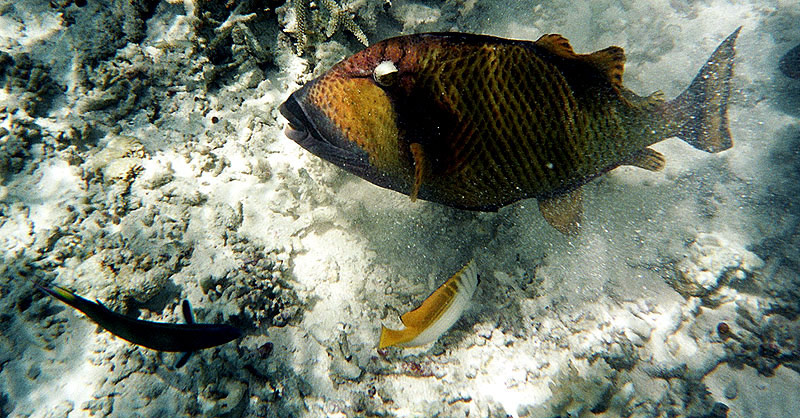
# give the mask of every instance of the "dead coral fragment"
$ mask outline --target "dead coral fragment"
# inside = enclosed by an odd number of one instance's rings
[[[32,59],[26,54],[20,54],[14,57],[0,50],[0,86],[11,92],[19,95],[18,106],[25,110],[30,116],[40,116],[45,115],[51,106],[55,97],[63,92],[63,87],[59,86],[49,75],[49,69],[43,64]]]
[[[273,62],[273,52],[276,48],[278,29],[273,22],[275,14],[273,9],[274,1],[268,1],[265,8],[261,2],[236,2],[222,3],[210,2],[202,3],[197,11],[196,31],[199,49],[203,51],[209,61],[203,66],[203,77],[208,88],[217,83],[225,76],[240,74],[254,68],[262,69]],[[232,11],[228,9],[236,4]]]
[[[733,281],[745,281],[764,267],[764,262],[755,254],[743,248],[735,246],[712,234],[700,234],[687,246],[687,250],[682,260],[675,262],[675,272],[669,283],[678,291],[685,296],[700,296],[707,302],[719,303],[725,297],[724,292],[720,292],[724,286]]]
[[[343,5],[333,0],[320,0],[321,8],[308,0],[293,0],[295,21],[293,28],[289,23],[284,30],[289,33],[293,33],[296,40],[296,47],[298,55],[303,55],[310,43],[319,42],[329,39],[342,29],[349,32],[363,45],[368,46],[369,42],[361,26],[355,22],[356,10],[365,2],[361,1],[352,1]]]
[[[322,3],[329,12],[331,16],[326,29],[326,36],[330,39],[341,27],[351,33],[365,46],[369,46],[366,36],[361,28],[354,22],[354,14],[350,11],[354,6],[355,2],[349,3],[344,7],[333,0],[322,0]]]
[[[127,115],[137,108],[136,104],[145,94],[147,89],[151,85],[150,70],[153,66],[153,61],[136,45],[132,44],[118,52],[114,59],[103,63],[88,78],[88,84],[91,89],[78,100],[77,107],[80,112],[106,110],[110,111],[111,119],[117,119]]]
[[[7,118],[0,117],[0,124],[5,124],[8,128],[0,126],[0,184],[4,181],[7,176],[20,172],[24,167],[31,154],[30,150],[33,143],[42,142],[42,129],[37,125],[27,118],[19,118],[14,115],[8,115]],[[0,109],[0,116],[8,109]]]
[[[105,147],[97,152],[87,161],[85,166],[88,170],[101,173],[105,181],[112,183],[121,180],[131,180],[141,168],[140,161],[146,154],[142,145],[136,138],[123,136],[112,138]]]

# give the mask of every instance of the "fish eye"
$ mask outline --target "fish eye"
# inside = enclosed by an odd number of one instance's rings
[[[398,70],[395,65],[392,61],[387,60],[383,61],[376,66],[373,71],[373,77],[376,83],[381,86],[386,87],[391,86],[396,83],[398,76]]]

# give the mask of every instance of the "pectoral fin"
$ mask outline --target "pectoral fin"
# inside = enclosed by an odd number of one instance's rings
[[[187,363],[191,356],[192,356],[193,352],[185,352],[177,361],[174,366],[175,369],[178,369],[182,367]]]
[[[570,192],[539,201],[539,208],[542,215],[548,223],[562,233],[569,236],[575,236],[579,233],[583,210],[582,203],[582,194],[581,189],[577,189]]]
[[[427,160],[425,156],[423,146],[418,143],[411,143],[410,149],[414,163],[414,167],[415,171],[414,176],[414,182],[411,191],[409,195],[412,202],[416,201],[424,176],[427,170]]]
[[[188,300],[184,299],[181,306],[184,319],[187,324],[194,324],[194,317],[192,311],[191,306]],[[174,366],[175,369],[178,369],[184,366],[192,356],[193,352],[189,351],[190,352],[184,352],[182,356],[177,360]]]
[[[184,319],[187,324],[192,324],[194,323],[194,319],[192,311],[191,306],[188,300],[184,299],[182,303],[182,314],[183,312]]]

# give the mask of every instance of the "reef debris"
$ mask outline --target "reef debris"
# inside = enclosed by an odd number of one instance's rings
[[[694,296],[703,298],[705,302],[715,305],[730,298],[729,292],[724,291],[726,285],[737,282],[742,283],[746,282],[765,266],[764,261],[754,253],[743,248],[737,247],[715,234],[700,233],[686,247],[686,251],[681,259],[675,263],[674,273],[668,278],[668,282],[680,293],[686,297]]]
[[[283,7],[284,21],[284,32],[291,34],[295,40],[295,47],[297,55],[302,55],[307,52],[309,47],[332,38],[337,32],[348,32],[364,46],[369,46],[369,41],[362,27],[357,21],[366,20],[366,22],[373,22],[370,26],[374,27],[374,17],[365,20],[365,16],[374,16],[377,3],[363,0],[352,0],[343,4],[333,0],[321,0],[318,4],[309,0],[291,0]]]

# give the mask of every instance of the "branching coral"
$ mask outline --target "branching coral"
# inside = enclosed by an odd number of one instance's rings
[[[153,65],[152,60],[136,45],[132,44],[127,47],[119,50],[113,60],[109,60],[102,63],[92,72],[86,75],[88,91],[79,97],[77,107],[82,112],[108,110],[110,115],[109,119],[114,120],[126,116],[137,108],[137,101],[142,99],[152,82],[149,72]]]
[[[341,28],[350,32],[365,46],[369,45],[367,38],[362,29],[355,22],[354,15],[351,11],[355,6],[356,2],[351,2],[343,6],[332,0],[322,0],[322,3],[329,12],[331,17],[326,28],[326,35],[329,39]]]
[[[295,18],[294,28],[286,28],[287,32],[295,34],[297,54],[302,55],[310,43],[329,39],[342,30],[349,32],[363,45],[368,46],[369,42],[362,28],[356,21],[356,11],[364,4],[364,0],[356,0],[341,4],[333,0],[321,0],[319,8],[308,0],[297,0],[293,1]],[[325,36],[321,40],[321,35]]]

